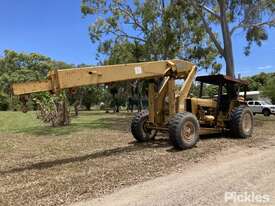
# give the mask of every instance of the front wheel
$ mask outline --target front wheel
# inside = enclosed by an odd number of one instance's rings
[[[183,112],[185,113],[177,113],[169,122],[169,136],[171,141],[175,147],[182,150],[183,149],[187,149],[192,147],[198,142],[199,138],[199,123],[196,117],[192,113],[188,112]]]
[[[230,126],[231,131],[235,137],[242,138],[246,138],[251,136],[253,132],[254,123],[254,119],[253,114],[250,108],[246,106],[243,105],[236,108],[235,107],[231,113]]]
[[[133,119],[131,125],[131,131],[133,136],[136,140],[140,142],[144,142],[148,141],[156,136],[157,132],[156,130],[150,129],[146,127],[148,122],[149,116],[149,115],[148,111],[143,111],[138,113],[137,113]]]

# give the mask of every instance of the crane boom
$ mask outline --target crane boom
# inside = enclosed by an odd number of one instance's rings
[[[165,76],[173,72],[176,78],[184,78],[187,76],[194,66],[192,63],[182,60],[165,60],[163,61],[146,62],[126,64],[112,65],[78,68],[58,70],[53,71],[49,72],[47,80],[39,81],[34,81],[22,83],[17,83],[12,85],[13,94],[16,95],[28,94],[38,92],[46,91],[50,91],[55,92],[63,89],[70,88],[78,87],[88,85],[92,85],[116,82],[121,81],[133,80],[138,79],[151,79]]]

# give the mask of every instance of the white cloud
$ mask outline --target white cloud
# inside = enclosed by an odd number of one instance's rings
[[[274,67],[271,65],[264,65],[266,66],[261,66],[257,67],[257,69],[262,70],[270,69]]]

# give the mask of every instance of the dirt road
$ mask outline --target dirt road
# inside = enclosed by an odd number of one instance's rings
[[[220,205],[253,205],[275,205],[275,141],[271,139],[266,145],[259,148],[252,148],[241,151],[242,147],[236,147],[223,152],[214,158],[198,164],[194,164],[191,168],[133,186],[121,190],[112,194],[96,199],[75,204],[74,206],[88,206],[86,205],[99,206],[105,205],[120,206],[133,205],[137,206],[160,205],[211,205],[215,206]],[[233,202],[233,194],[228,192],[238,192],[243,195],[246,191],[249,198],[246,203],[237,202]],[[257,195],[260,200],[253,199],[252,195]]]

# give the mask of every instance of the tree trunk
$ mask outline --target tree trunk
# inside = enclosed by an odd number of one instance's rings
[[[79,111],[80,101],[78,98],[74,103],[75,116],[78,116],[79,115]]]
[[[226,75],[228,75],[234,78],[235,76],[234,60],[232,46],[232,42],[230,33],[227,20],[226,14],[225,1],[223,0],[218,0],[219,5],[220,9],[221,26],[223,38],[224,46],[224,53],[222,54],[225,60],[226,66]]]

